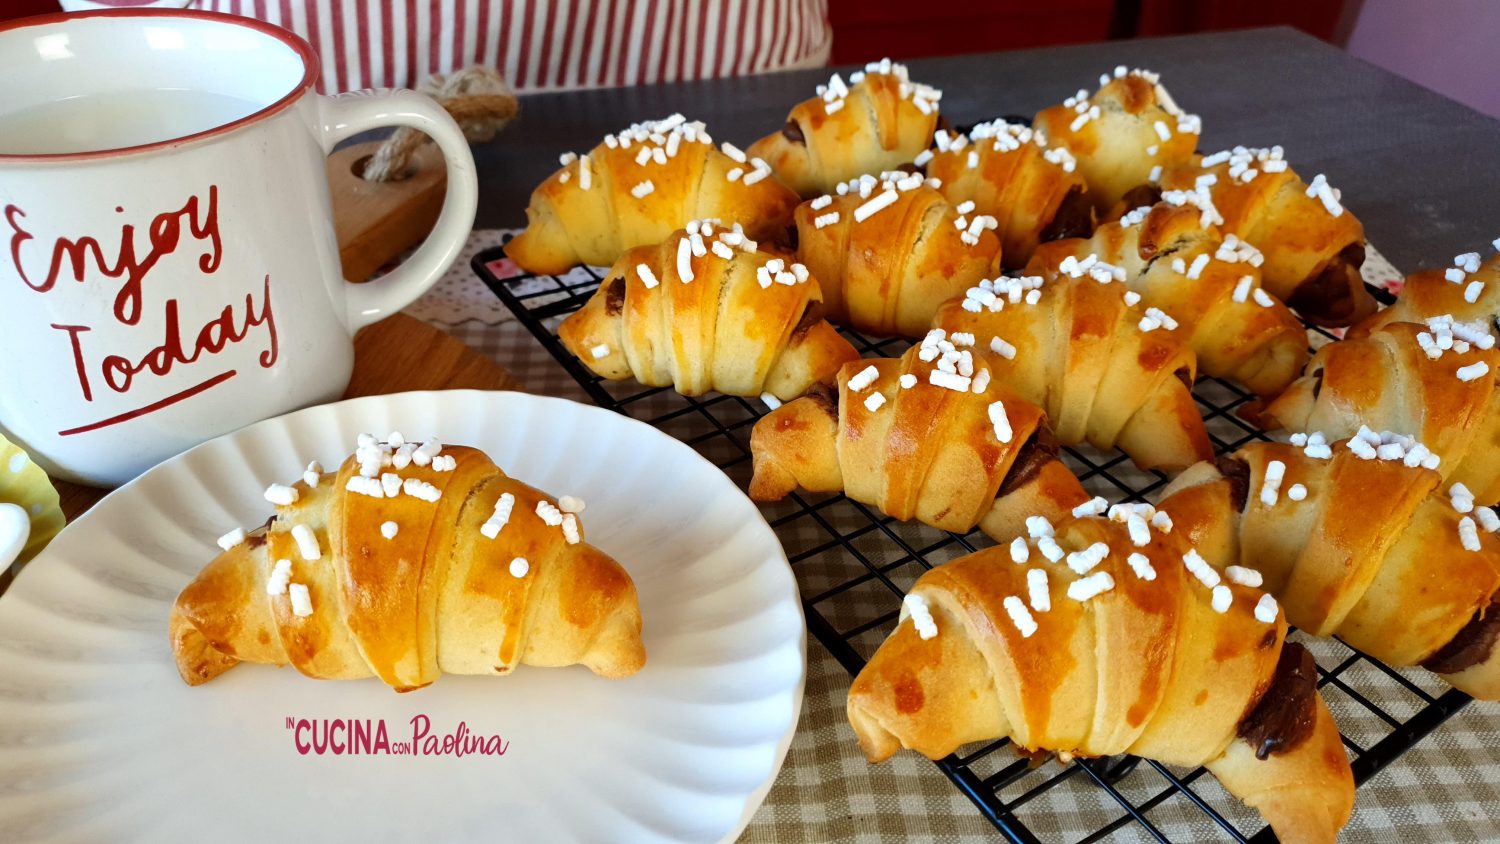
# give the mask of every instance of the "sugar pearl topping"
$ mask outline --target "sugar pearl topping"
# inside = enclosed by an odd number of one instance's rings
[[[247,533],[242,527],[237,527],[217,538],[216,542],[222,550],[227,551],[245,542],[247,538]]]
[[[292,572],[292,560],[283,558],[276,561],[266,583],[266,591],[268,595],[281,595],[286,594]]]
[[[910,618],[920,638],[924,640],[930,639],[938,635],[938,629],[927,602],[923,596],[909,593],[903,598],[902,616]]]
[[[1037,631],[1038,626],[1030,611],[1019,597],[1011,595],[1005,597],[1002,603],[1011,621],[1023,638],[1029,638]]]

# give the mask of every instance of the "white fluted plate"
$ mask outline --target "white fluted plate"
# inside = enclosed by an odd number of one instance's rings
[[[306,410],[256,424],[169,460],[111,495],[62,533],[0,596],[0,841],[516,841],[714,841],[734,838],[763,799],[788,748],[800,709],[805,671],[805,629],[797,590],[781,546],[757,510],[726,476],[686,446],[641,423],[598,408],[525,394],[452,391],[364,398]],[[168,642],[168,610],[180,590],[217,551],[214,540],[232,526],[258,524],[269,515],[263,488],[299,477],[309,459],[336,466],[361,432],[394,430],[482,448],[510,474],[554,494],[582,496],[589,540],[625,565],[638,588],[649,660],[639,675],[614,682],[581,668],[522,668],[508,678],[443,676],[429,688],[398,695],[376,680],[315,682],[289,668],[243,665],[200,687],[190,689],[176,675]],[[439,737],[465,724],[472,734],[499,735],[510,745],[502,757],[299,754],[287,719],[385,721],[390,741],[411,739],[411,718],[421,715]]]

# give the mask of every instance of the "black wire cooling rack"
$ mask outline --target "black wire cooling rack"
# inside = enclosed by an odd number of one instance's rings
[[[1259,816],[1228,795],[1203,769],[1177,769],[1131,756],[1044,765],[1002,750],[1009,740],[1000,740],[935,763],[1009,842],[1033,842],[1056,835],[1054,816],[1087,810],[1090,817],[1111,817],[1090,831],[1068,831],[1075,842],[1096,842],[1134,826],[1135,838],[1261,842],[1276,840]],[[796,493],[762,510],[784,545],[798,581],[809,630],[852,675],[858,672],[895,623],[906,589],[926,570],[991,542],[977,531],[959,535],[893,519],[841,495],[822,496]],[[597,377],[559,343],[557,325],[588,300],[603,278],[585,267],[561,276],[496,277],[489,265],[504,255],[498,247],[480,253],[471,261],[474,270],[597,404],[654,426],[692,446],[746,488],[751,474],[750,431],[767,408],[758,400],[718,395],[683,397],[669,388],[645,388],[634,382],[609,382]],[[1322,692],[1342,732],[1357,784],[1365,782],[1472,700],[1424,671],[1393,669],[1338,642],[1295,635],[1317,658]],[[1068,447],[1064,458],[1090,492],[1115,500],[1142,501],[1168,483],[1164,473],[1138,471],[1123,453]],[[1249,441],[1269,438],[1235,414],[1254,397],[1226,381],[1204,376],[1193,388],[1217,453],[1230,453]],[[872,339],[846,329],[841,332],[867,357],[898,357],[910,343],[899,339]],[[1310,345],[1318,346],[1335,338],[1326,330],[1309,326]],[[1377,297],[1389,303],[1390,294],[1371,287]],[[1071,780],[1092,783],[1090,788],[1064,784]]]

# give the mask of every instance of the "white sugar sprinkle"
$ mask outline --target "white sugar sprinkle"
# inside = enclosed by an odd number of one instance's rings
[[[1024,564],[1029,560],[1030,554],[1030,550],[1029,546],[1023,537],[1018,536],[1013,539],[1009,547],[1009,550],[1012,561],[1017,564]]]
[[[298,501],[300,492],[294,487],[281,484],[271,484],[264,493],[265,500],[277,506],[288,506]]]
[[[1224,575],[1231,582],[1237,584],[1260,589],[1263,583],[1263,578],[1260,572],[1254,569],[1235,565],[1226,566]]]
[[[1219,585],[1221,581],[1220,575],[1203,558],[1196,549],[1190,549],[1183,557],[1183,561],[1188,570],[1205,586],[1211,588]]]
[[[914,594],[907,594],[903,599],[903,608],[911,620],[920,638],[926,640],[933,638],[938,634],[938,630],[926,600],[922,596]]]
[[[1213,586],[1212,592],[1211,605],[1214,611],[1221,614],[1226,613],[1230,608],[1232,604],[1233,594],[1229,587],[1224,585]]]
[[[850,390],[856,392],[862,391],[874,383],[879,374],[877,367],[870,365],[848,379],[847,385]]]
[[[1115,583],[1110,573],[1106,571],[1099,571],[1069,584],[1067,595],[1070,599],[1080,602],[1085,602],[1101,594],[1114,588]]]
[[[1031,569],[1027,573],[1029,603],[1032,609],[1039,612],[1048,612],[1051,608],[1048,572],[1042,569]]]
[[[557,527],[563,522],[563,514],[557,507],[550,502],[543,500],[537,503],[535,511],[537,515],[543,522],[549,526]]]
[[[763,403],[765,403],[770,410],[775,410],[782,406],[782,401],[773,394],[769,392],[763,392],[760,397]]]
[[[514,577],[519,578],[523,578],[528,574],[530,567],[528,560],[523,557],[515,557],[510,562],[508,568],[510,574]]]
[[[1459,380],[1465,382],[1472,381],[1488,373],[1489,369],[1488,364],[1484,361],[1477,362],[1460,368],[1455,373]]]
[[[1002,401],[997,401],[990,404],[988,408],[988,415],[993,427],[994,433],[998,441],[1002,443],[1009,443],[1013,436],[1013,431]]]
[[[637,199],[642,199],[654,191],[654,185],[652,181],[648,179],[637,184],[631,188],[631,194]]]
[[[610,351],[610,347],[606,344],[601,343],[592,347],[590,353],[593,359],[601,359],[609,355]]]
[[[1254,617],[1259,621],[1267,624],[1274,623],[1278,617],[1279,609],[1277,602],[1271,594],[1267,593],[1260,598],[1254,610]]]
[[[383,537],[388,540],[394,539],[399,531],[399,525],[393,521],[384,521],[380,527],[380,531]]]
[[[1144,547],[1150,543],[1150,531],[1146,520],[1140,513],[1131,513],[1127,518],[1126,524],[1133,545],[1137,547]]]
[[[886,399],[883,393],[876,392],[867,397],[864,403],[867,410],[871,412],[875,412],[886,403]]]
[[[1032,615],[1020,598],[1013,595],[1004,597],[1003,605],[1013,624],[1021,634],[1023,638],[1028,638],[1036,632],[1038,627]]]
[[[311,489],[317,488],[321,480],[321,476],[323,469],[317,461],[312,461],[308,465],[303,475],[303,482]]]
[[[217,544],[222,550],[227,551],[245,542],[247,534],[243,528],[237,527],[221,536],[216,540]]]
[[[1037,539],[1036,543],[1037,547],[1048,560],[1055,563],[1062,559],[1066,555],[1061,547],[1052,536],[1044,536]]]
[[[1108,502],[1103,497],[1097,496],[1072,509],[1072,515],[1075,517],[1096,516],[1104,514],[1108,507]]]
[[[1294,484],[1288,489],[1287,494],[1288,498],[1293,501],[1301,501],[1305,499],[1307,495],[1307,488],[1302,484]]]
[[[1165,534],[1171,533],[1173,527],[1173,523],[1169,514],[1164,511],[1158,511],[1151,516],[1150,525]]]
[[[293,614],[298,617],[307,617],[313,615],[313,608],[308,587],[299,583],[291,583],[288,588],[288,596],[290,600]]]
[[[1053,536],[1055,535],[1054,529],[1049,520],[1043,516],[1035,515],[1026,518],[1025,523],[1029,536],[1034,539]]]
[[[581,537],[578,520],[576,514],[572,513],[564,513],[561,525],[565,540],[569,544],[577,544],[581,541]]]
[[[896,202],[900,194],[894,190],[886,190],[878,195],[868,200],[855,209],[854,216],[855,222],[859,223],[864,221],[885,208]]]
[[[1473,518],[1465,516],[1459,520],[1458,531],[1462,546],[1466,551],[1477,552],[1481,550],[1476,524]]]
[[[309,561],[315,561],[321,559],[321,550],[318,539],[312,529],[303,523],[292,526],[291,535],[297,546],[302,559]]]
[[[292,572],[292,563],[290,559],[278,559],[275,564],[268,578],[265,589],[268,595],[281,595],[286,593],[288,585]]]
[[[1283,479],[1286,467],[1283,461],[1273,460],[1267,466],[1264,474],[1263,483],[1259,497],[1262,504],[1269,507],[1274,506],[1278,501],[1280,485]]]
[[[1127,559],[1127,561],[1135,575],[1140,579],[1146,581],[1154,581],[1156,578],[1156,572],[1148,557],[1140,553],[1131,553]]]

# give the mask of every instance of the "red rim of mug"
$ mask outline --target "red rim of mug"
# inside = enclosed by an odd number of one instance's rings
[[[0,36],[24,29],[42,27],[85,19],[108,18],[140,18],[196,20],[242,27],[274,38],[291,48],[302,61],[304,72],[299,83],[278,100],[244,117],[198,132],[156,142],[125,147],[66,153],[16,154],[0,152],[0,164],[47,163],[96,160],[174,148],[221,136],[275,115],[286,109],[313,88],[320,71],[319,60],[308,42],[294,33],[255,19],[209,11],[141,8],[125,8],[72,13],[57,13],[26,18],[0,24]]]

